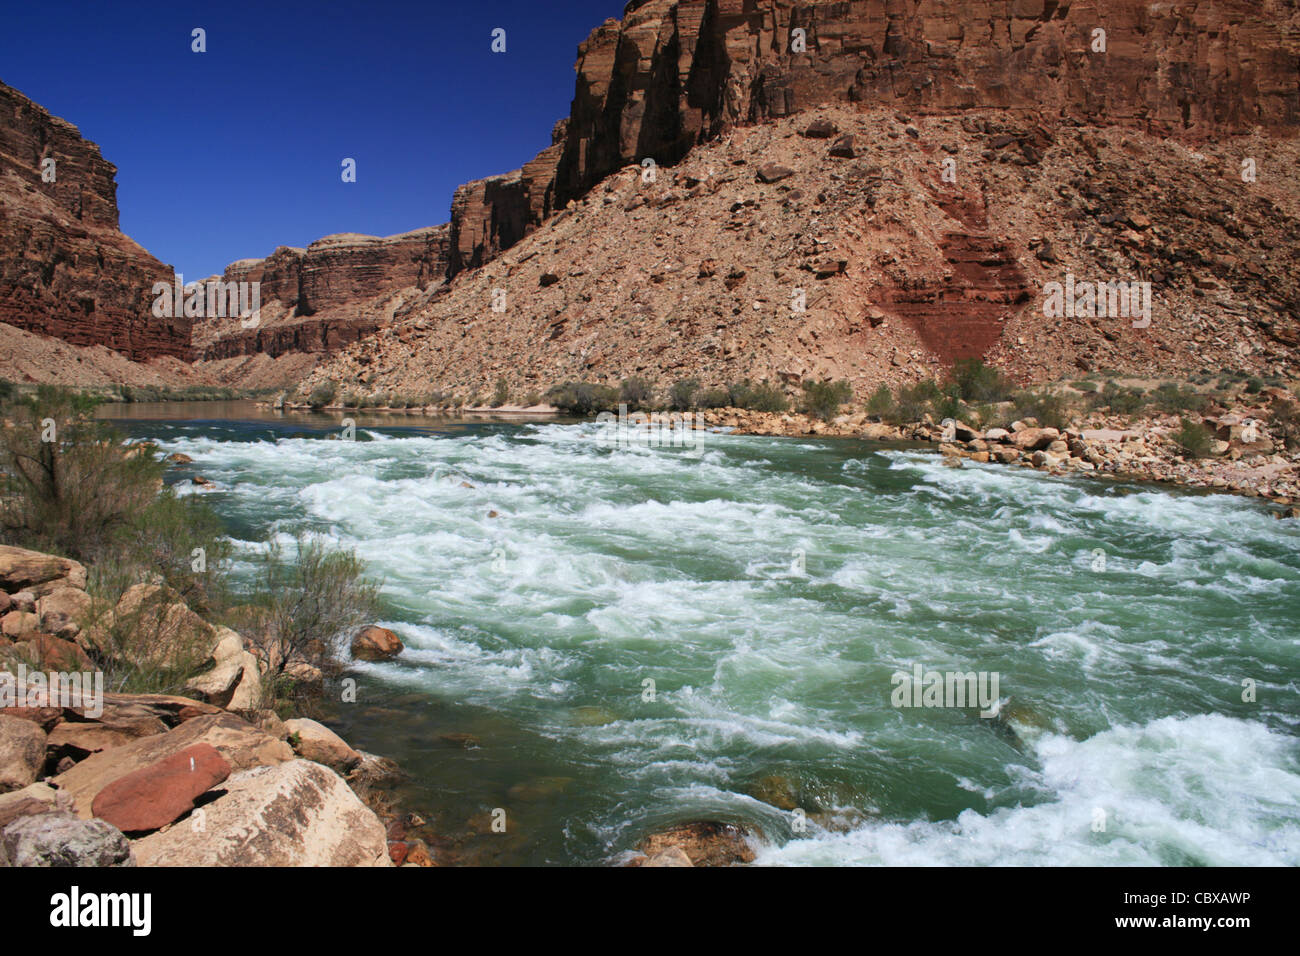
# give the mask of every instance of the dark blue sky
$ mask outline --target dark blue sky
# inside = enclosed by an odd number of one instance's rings
[[[0,35],[0,80],[77,126],[116,165],[122,230],[191,280],[218,272],[231,260],[269,255],[277,245],[304,246],[322,236],[343,231],[387,235],[447,221],[452,191],[463,182],[516,169],[549,144],[552,125],[570,110],[577,45],[607,17],[621,17],[624,0],[399,0],[193,3],[119,0],[67,3],[6,3]],[[344,156],[357,159],[357,183],[344,184],[339,177]],[[207,30],[207,53],[191,53],[191,29]],[[507,52],[491,53],[491,33],[497,27],[507,30]]]

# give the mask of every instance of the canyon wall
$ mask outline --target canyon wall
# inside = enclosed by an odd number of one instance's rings
[[[274,357],[289,352],[332,352],[371,333],[386,323],[398,303],[393,296],[403,290],[424,288],[445,278],[449,262],[449,225],[442,225],[387,237],[342,234],[325,237],[304,248],[280,247],[266,259],[240,260],[228,266],[221,279],[225,282],[259,282],[263,319],[255,329],[243,329],[237,319],[212,317],[200,320],[195,337],[201,359],[221,359],[262,352]]]
[[[14,89],[0,83],[0,322],[79,345],[103,345],[139,362],[164,355],[186,360],[192,357],[190,321],[183,318],[155,318],[151,313],[153,283],[171,281],[172,271],[119,231],[114,165],[102,158],[98,147],[82,137],[75,126],[56,117]],[[42,179],[43,161],[54,160],[52,183]]]

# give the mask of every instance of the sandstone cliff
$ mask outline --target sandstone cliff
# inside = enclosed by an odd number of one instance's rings
[[[304,249],[281,247],[264,260],[240,260],[227,267],[221,279],[225,282],[260,282],[261,320],[255,329],[243,329],[237,319],[212,317],[201,320],[195,327],[195,342],[200,359],[222,359],[258,353],[277,356],[290,352],[333,352],[370,334],[390,320],[394,311],[413,295],[446,277],[449,259],[449,226],[443,225],[388,237],[342,234],[321,238]]]
[[[119,230],[114,166],[101,157],[98,146],[82,138],[76,127],[52,115],[20,93],[0,83],[0,322],[83,346],[105,346],[139,362],[164,355],[187,360],[191,357],[190,322],[183,318],[154,318],[151,313],[153,282],[171,282],[171,271]],[[54,160],[52,183],[42,180],[43,160]]]

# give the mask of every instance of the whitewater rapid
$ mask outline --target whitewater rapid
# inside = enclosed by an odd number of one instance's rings
[[[478,728],[481,751],[448,768],[433,760],[420,772],[459,774],[443,809],[450,820],[509,798],[514,777],[551,781],[544,806],[531,807],[530,859],[597,863],[627,849],[650,827],[688,819],[729,818],[758,827],[760,864],[1186,864],[1295,865],[1300,862],[1300,750],[1297,746],[1297,639],[1300,635],[1300,533],[1250,500],[1054,478],[999,466],[944,467],[932,453],[856,443],[706,435],[701,455],[670,448],[603,448],[595,425],[484,425],[425,432],[363,427],[356,443],[269,427],[227,428],[195,423],[140,427],[217,484],[209,499],[231,523],[244,563],[262,534],[309,530],[357,552],[383,581],[388,620],[409,648],[399,662],[355,666],[403,706],[437,706],[432,720]],[[961,710],[902,710],[890,706],[890,675],[918,661],[939,669],[998,671],[1007,714],[995,721]],[[780,778],[803,817],[758,798],[769,779]],[[421,767],[423,717],[392,745]]]

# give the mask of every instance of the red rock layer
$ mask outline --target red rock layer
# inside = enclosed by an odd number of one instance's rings
[[[391,319],[393,294],[406,289],[422,289],[443,279],[448,271],[449,227],[444,225],[388,237],[342,234],[319,239],[304,250],[280,246],[270,257],[260,260],[241,260],[226,267],[223,282],[259,282],[263,319],[255,329],[244,329],[236,319],[214,317],[203,320],[199,333],[199,353],[203,359],[220,359],[263,352],[274,357],[290,352],[333,352],[372,333]]]
[[[165,355],[187,360],[192,357],[190,321],[184,318],[154,318],[151,312],[153,283],[171,281],[171,271],[119,230],[114,165],[103,159],[97,146],[81,137],[76,127],[52,115],[20,93],[0,83],[0,322],[83,346],[104,345],[138,362]],[[55,182],[42,182],[42,160],[54,159]]]

